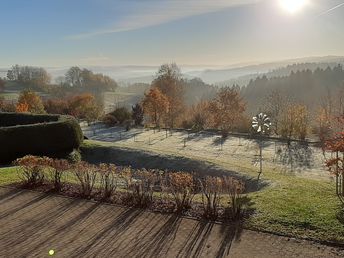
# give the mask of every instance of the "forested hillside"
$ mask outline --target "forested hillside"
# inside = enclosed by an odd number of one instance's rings
[[[280,91],[284,95],[294,100],[294,101],[303,103],[312,109],[319,105],[325,97],[331,95],[335,96],[344,86],[344,71],[341,65],[338,65],[332,68],[328,67],[325,69],[318,68],[313,71],[309,69],[295,72],[293,70],[288,76],[284,76],[269,78],[265,75],[250,81],[247,86],[241,88],[242,95],[248,104],[248,110],[250,113],[255,112],[255,110],[263,105],[264,100],[269,93],[276,90]]]

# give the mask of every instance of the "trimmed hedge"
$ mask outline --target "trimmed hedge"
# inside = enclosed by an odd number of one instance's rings
[[[25,125],[43,123],[52,122],[56,122],[58,121],[60,116],[58,115],[37,115],[25,113],[0,113],[0,127],[4,127],[21,125]]]
[[[11,113],[0,113],[0,163],[6,163],[15,160],[15,159],[29,154],[34,155],[39,155],[54,156],[72,151],[74,149],[79,147],[83,139],[83,135],[80,127],[78,123],[74,118],[69,116],[25,114]]]

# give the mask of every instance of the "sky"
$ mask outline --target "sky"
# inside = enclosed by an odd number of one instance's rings
[[[0,0],[1,21],[0,48],[0,67],[8,67],[15,64],[49,67],[58,67],[75,65],[84,66],[136,65],[157,65],[168,62],[175,62],[181,65],[200,65],[225,66],[242,63],[259,63],[303,57],[335,55],[344,57],[344,0],[338,0]],[[297,1],[304,1],[304,6],[295,6]]]

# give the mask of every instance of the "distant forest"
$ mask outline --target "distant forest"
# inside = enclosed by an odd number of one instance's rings
[[[293,70],[288,76],[284,76],[269,78],[265,75],[250,81],[247,86],[241,87],[241,93],[247,104],[248,112],[252,114],[260,107],[264,106],[264,101],[266,100],[266,96],[272,92],[278,90],[280,93],[296,102],[302,103],[307,106],[312,110],[321,104],[322,100],[331,96],[337,96],[344,88],[344,71],[341,65],[338,65],[332,68],[328,67],[325,69],[318,68],[313,71],[309,69],[295,72]]]

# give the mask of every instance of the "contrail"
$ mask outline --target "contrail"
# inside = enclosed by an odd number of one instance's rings
[[[342,4],[339,4],[336,6],[330,9],[319,14],[318,17],[326,14],[336,9],[342,7],[340,6],[344,6],[344,3],[340,3]]]

